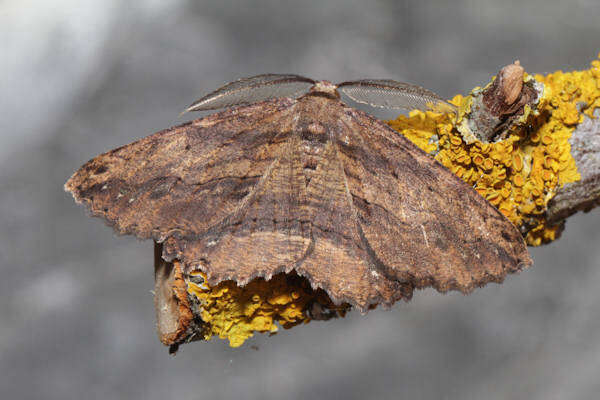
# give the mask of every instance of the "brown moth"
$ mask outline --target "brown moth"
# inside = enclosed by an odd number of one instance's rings
[[[348,303],[362,311],[377,303],[389,306],[399,299],[410,299],[414,288],[433,287],[440,291],[457,290],[467,293],[490,282],[502,282],[507,274],[519,271],[532,263],[520,233],[502,214],[459,178],[384,123],[341,102],[338,90],[359,102],[388,107],[452,109],[439,96],[417,86],[386,80],[364,80],[334,84],[293,75],[270,74],[244,79],[229,84],[192,104],[187,111],[228,108],[224,111],[171,128],[103,154],[87,162],[68,181],[64,187],[95,216],[104,218],[119,234],[132,234],[142,239],[152,238],[163,245],[163,259],[182,261],[185,273],[202,269],[211,285],[230,279],[243,286],[256,277],[269,278],[278,273],[295,271],[309,280],[313,288],[323,288],[336,304]]]

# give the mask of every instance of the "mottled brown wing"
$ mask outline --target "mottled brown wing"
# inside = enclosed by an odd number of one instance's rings
[[[305,255],[310,247],[310,219],[300,157],[298,136],[292,135],[283,144],[275,159],[264,172],[255,188],[238,206],[232,213],[194,240],[182,240],[177,237],[170,237],[165,243],[163,254],[168,260],[175,257],[183,260],[187,271],[199,269],[206,273],[209,283],[214,285],[223,280],[233,280],[242,286],[258,276],[270,279],[274,274],[284,271],[289,273]]]
[[[371,254],[389,279],[409,283],[417,288],[432,286],[442,292],[455,289],[466,293],[489,282],[502,282],[506,274],[518,271],[532,263],[525,244],[519,232],[503,215],[465,183],[410,142],[379,121],[357,110],[348,109],[341,119],[352,134],[337,143],[358,223]]]
[[[166,239],[164,252],[169,259],[171,254],[178,254],[184,259],[187,270],[197,267],[206,273],[211,285],[230,278],[242,285],[259,276],[269,279],[273,274],[294,269],[301,275],[309,279],[314,288],[324,288],[335,303],[347,302],[364,311],[372,304],[380,302],[389,305],[402,298],[410,298],[412,294],[411,284],[386,277],[371,255],[362,237],[337,153],[335,141],[331,140],[325,146],[324,151],[310,182],[306,185],[302,172],[300,134],[291,137],[278,159],[261,179],[265,182],[229,217],[209,232],[196,240],[183,241],[176,237]]]
[[[299,274],[308,277],[314,288],[323,288],[335,303],[349,303],[365,312],[371,304],[382,304],[386,307],[403,298],[407,300],[412,297],[412,285],[408,282],[391,279],[383,274],[384,269],[372,255],[368,246],[364,239],[351,196],[335,140],[336,135],[332,134],[333,126],[328,126],[331,139],[325,147],[322,158],[307,188],[307,193],[312,224],[311,245],[305,257],[295,267]]]
[[[186,262],[202,262],[186,253],[186,244],[201,240],[209,247],[218,239],[219,230],[234,229],[263,232],[252,244],[257,252],[269,247],[262,255],[271,262],[285,264],[302,256],[308,244],[308,234],[302,235],[302,227],[288,221],[301,221],[297,215],[287,215],[289,209],[298,210],[298,207],[286,207],[286,202],[297,202],[302,195],[294,192],[294,180],[282,174],[291,173],[293,160],[290,156],[292,118],[288,115],[294,101],[287,99],[280,99],[226,111],[160,132],[92,159],[78,170],[65,185],[79,203],[84,203],[94,216],[102,217],[121,234],[133,234],[140,238],[153,238],[158,241],[168,239],[165,254],[167,259],[179,258]],[[245,213],[250,202],[259,204],[264,213],[253,216]],[[252,256],[233,244],[229,251],[237,251],[239,257]],[[280,189],[270,197],[262,195],[275,185]],[[241,227],[239,222],[242,215],[246,215],[250,221]]]

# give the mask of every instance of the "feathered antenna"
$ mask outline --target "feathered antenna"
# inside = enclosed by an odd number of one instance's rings
[[[456,111],[456,107],[447,102],[436,94],[419,86],[392,80],[374,79],[365,79],[361,80],[348,81],[337,84],[339,90],[356,102],[370,105],[376,107],[386,108],[419,109],[425,111],[430,110],[438,112],[451,112]]]
[[[194,102],[179,115],[192,111],[199,111],[214,110],[233,106],[249,104],[274,98],[285,97],[296,97],[300,94],[307,91],[316,81],[302,76],[290,74],[263,74],[231,82]]]

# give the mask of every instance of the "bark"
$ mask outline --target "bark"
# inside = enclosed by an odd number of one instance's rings
[[[507,132],[507,128],[524,113],[524,105],[534,106],[538,96],[533,82],[523,83],[524,70],[516,60],[515,63],[506,66],[501,69],[492,83],[485,89],[472,97],[472,103],[468,124],[473,136],[466,137],[463,131],[463,138],[468,143],[477,140],[488,143],[503,139],[502,132]]]
[[[191,341],[197,332],[201,331],[201,327],[196,324],[194,318],[194,311],[187,294],[187,285],[184,281],[180,262],[167,262],[162,257],[162,244],[154,243],[155,279],[154,302],[157,319],[157,331],[160,341],[164,344],[170,346],[170,354],[176,353],[179,344],[185,341]]]
[[[547,217],[552,224],[560,224],[568,217],[578,211],[588,211],[600,203],[600,110],[596,109],[594,113],[595,119],[584,116],[584,120],[575,129],[570,140],[571,148],[571,153],[575,161],[582,180],[567,184],[559,190],[549,203]]]

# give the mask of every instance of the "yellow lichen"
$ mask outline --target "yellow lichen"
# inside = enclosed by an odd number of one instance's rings
[[[531,228],[525,239],[529,245],[538,245],[555,239],[559,227],[548,225],[543,215],[548,203],[558,188],[580,179],[570,148],[569,139],[576,124],[582,121],[583,114],[592,115],[594,109],[600,107],[600,60],[594,60],[589,70],[566,73],[559,71],[549,75],[525,75],[524,82],[530,82],[534,79],[543,85],[543,94],[534,108],[526,106],[523,114],[502,141],[491,143],[483,143],[474,139],[469,130],[468,119],[474,93],[481,93],[482,88],[477,88],[468,96],[457,96],[450,102],[458,107],[458,115],[416,111],[388,122],[390,126],[405,136],[469,184],[495,206],[517,226],[527,223]]]
[[[214,336],[224,339],[228,339],[231,347],[240,347],[255,331],[260,332],[276,333],[278,329],[277,323],[286,329],[310,320],[307,309],[310,304],[316,302],[336,311],[343,316],[349,305],[335,306],[322,290],[313,290],[306,279],[293,274],[277,274],[267,281],[261,278],[255,279],[243,287],[239,287],[232,281],[225,281],[211,288],[204,283],[205,275],[201,272],[193,272],[187,280],[189,294],[196,299],[200,309],[200,316],[204,323],[203,338],[207,340]]]

